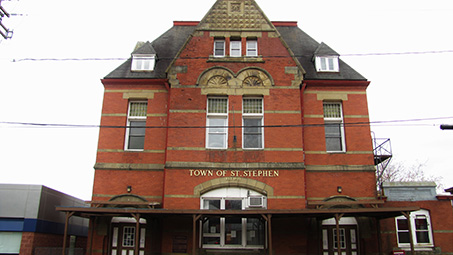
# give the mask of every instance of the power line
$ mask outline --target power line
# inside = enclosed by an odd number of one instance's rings
[[[350,57],[359,57],[374,56],[411,55],[441,54],[449,53],[453,53],[453,50],[434,50],[430,51],[422,51],[400,52],[386,52],[378,53],[380,52],[368,53],[352,53],[342,54],[339,56]],[[20,62],[31,61],[35,62],[42,61],[104,61],[124,61],[130,58],[117,58],[113,57],[103,58],[94,57],[92,58],[26,58],[12,59],[11,62]],[[209,57],[180,57],[178,59],[188,60],[195,59],[209,59]],[[287,55],[283,56],[275,55],[273,56],[260,56],[263,58],[289,58],[292,57]],[[313,54],[299,54],[294,56],[297,58],[302,57],[311,57]],[[158,57],[157,60],[170,60],[175,59],[172,57]]]
[[[225,126],[180,126],[156,126],[136,127],[117,125],[94,125],[72,124],[41,123],[21,122],[10,122],[2,121],[1,124],[12,126],[34,127],[55,128],[113,128],[117,129],[132,128],[160,129],[195,129],[218,128],[225,128]],[[360,122],[348,122],[342,123],[339,125],[346,127],[368,126],[377,125],[382,126],[387,125],[392,126],[396,125],[411,126],[440,126],[440,124],[406,124],[412,122],[417,122],[439,120],[453,119],[453,116],[449,117],[424,118],[418,119],[394,120],[382,121]],[[243,128],[247,127],[270,128],[286,128],[309,127],[322,127],[327,126],[333,124],[326,124],[308,124],[286,125],[271,125],[249,126],[226,126],[228,128]]]

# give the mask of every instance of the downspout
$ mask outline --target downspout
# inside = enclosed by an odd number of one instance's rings
[[[300,94],[301,114],[301,119],[302,139],[302,146],[303,162],[305,167],[304,172],[304,185],[305,203],[306,208],[308,204],[307,191],[307,183],[306,174],[305,155],[305,130],[304,105],[304,94],[307,84],[304,82],[303,81],[301,88]]]
[[[167,112],[166,131],[166,142],[164,158],[164,164],[163,181],[162,196],[162,200],[161,207],[164,208],[165,194],[166,174],[166,168],[168,149],[169,128],[170,112],[170,107],[171,91],[170,86],[168,82],[165,82],[165,86],[168,92],[167,103]]]

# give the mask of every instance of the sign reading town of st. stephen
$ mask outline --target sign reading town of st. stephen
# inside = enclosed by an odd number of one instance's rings
[[[208,177],[212,176],[221,177],[278,177],[279,175],[279,171],[277,170],[189,170],[189,173],[191,177]]]

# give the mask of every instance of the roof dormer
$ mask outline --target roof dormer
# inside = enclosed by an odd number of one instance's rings
[[[139,42],[136,47],[136,49],[132,54],[132,56],[131,71],[138,72],[150,72],[154,71],[154,69],[156,61],[156,52],[150,42]]]
[[[324,43],[322,42],[318,47],[314,53],[314,60],[317,73],[318,72],[339,72],[339,54],[333,50],[328,46]]]

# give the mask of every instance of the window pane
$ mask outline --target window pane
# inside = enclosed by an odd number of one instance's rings
[[[243,102],[243,113],[246,114],[262,114],[263,112],[263,107],[262,100],[261,98],[258,98],[254,99],[244,99]]]
[[[330,123],[325,125],[326,146],[326,150],[329,151],[342,151],[342,144],[341,129],[340,124],[330,124]]]
[[[130,125],[130,135],[131,135],[135,136],[140,135],[144,136],[145,134],[146,128],[146,121],[131,121],[129,127]]]
[[[235,57],[241,56],[241,41],[231,41],[230,44],[230,55],[233,56],[237,56]]]
[[[340,124],[330,123],[326,123],[325,126],[325,133],[327,137],[341,137],[341,128]]]
[[[125,247],[134,247],[135,237],[135,227],[124,227],[123,232],[123,242],[122,246]]]
[[[225,42],[223,41],[216,41],[214,45],[215,49],[214,50],[214,55],[217,56],[224,56],[225,52],[224,54]]]
[[[399,243],[410,243],[410,239],[409,232],[398,232],[398,239]]]
[[[398,230],[409,230],[408,221],[405,219],[399,219],[398,218],[397,223]]]
[[[247,221],[247,245],[264,245],[265,240],[264,235],[265,231],[264,222],[263,222],[256,218],[248,218]]]
[[[252,41],[247,41],[247,56],[257,56],[257,41],[251,40]]]
[[[262,148],[262,119],[244,119],[244,148]]]
[[[238,245],[242,244],[242,218],[238,218],[234,217],[235,218],[225,218],[225,244],[233,244]]]
[[[327,70],[327,67],[326,58],[322,58],[320,59],[321,63],[321,70]]]
[[[426,219],[422,218],[416,218],[415,220],[415,224],[416,230],[428,230],[428,224]]]
[[[208,147],[211,148],[226,148],[225,138],[225,134],[209,134],[208,143]]]
[[[145,129],[146,123],[146,121],[131,121],[129,125],[130,125],[129,130],[129,134],[128,149],[144,149],[144,144],[146,128]]]
[[[429,236],[428,232],[426,231],[416,231],[416,235],[417,243],[430,243]]]
[[[130,105],[130,109],[129,116],[132,117],[146,117],[147,109],[147,102],[131,102]]]
[[[208,98],[208,112],[209,114],[220,113],[225,113],[226,115],[227,111],[228,102],[227,98]]]
[[[217,210],[221,209],[220,208],[220,200],[204,200],[204,209]]]
[[[225,210],[242,210],[242,200],[225,200]]]
[[[211,133],[226,133],[226,118],[215,118],[209,117],[208,122],[208,132]]]
[[[329,70],[333,71],[334,69],[334,59],[332,58],[328,58]]]
[[[345,235],[345,229],[340,229],[340,244],[342,249],[346,248]],[[334,248],[337,249],[338,247],[337,237],[337,233],[336,229],[333,229],[333,236]]]
[[[226,138],[227,132],[226,123],[227,119],[225,118],[216,118],[208,117],[208,130],[207,128],[208,136],[208,145],[206,145],[210,148],[226,148]]]
[[[323,107],[324,111],[324,118],[342,118],[341,111],[341,105],[338,103],[324,103]]]

